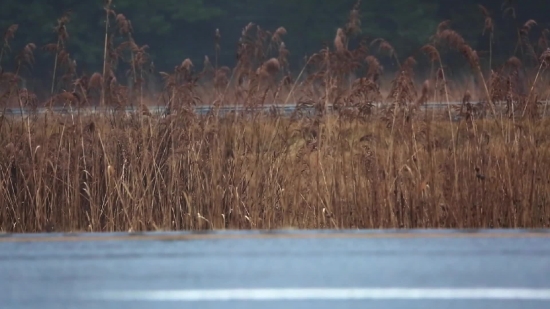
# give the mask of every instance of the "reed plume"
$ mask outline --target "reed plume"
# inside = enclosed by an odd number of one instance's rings
[[[344,53],[346,50],[346,37],[344,32],[342,28],[338,28],[337,31],[336,35],[334,39],[334,46],[335,48],[338,53]]]
[[[11,49],[9,42],[9,41],[14,39],[16,33],[20,25],[16,24],[11,24],[6,30],[3,36],[3,44],[1,49],[0,50],[0,68],[1,66],[1,62],[2,62],[5,51],[10,51]]]
[[[478,5],[483,15],[484,19],[484,25],[482,33],[484,36],[487,31],[489,34],[489,70],[492,70],[493,44],[494,38],[494,22],[492,17],[490,13],[487,9],[487,8],[482,5]]]
[[[104,6],[103,8],[105,12],[105,31],[104,42],[103,65],[103,80],[107,80],[108,69],[107,65],[109,60],[108,55],[109,38],[110,16],[112,15],[116,17],[116,13],[111,9],[112,3],[113,0],[104,0]],[[104,83],[102,90],[100,105],[105,107],[106,89]]]

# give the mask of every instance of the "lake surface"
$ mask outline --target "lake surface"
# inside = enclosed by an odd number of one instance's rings
[[[187,233],[104,234],[63,235],[59,234],[2,235],[0,241],[0,308],[102,308],[397,308],[550,308],[550,231],[475,231],[467,232],[445,231],[406,232],[358,231],[276,231],[272,232],[224,232],[193,234]]]

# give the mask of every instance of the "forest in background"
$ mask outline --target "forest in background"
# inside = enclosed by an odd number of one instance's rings
[[[317,51],[324,44],[331,44],[337,28],[345,24],[348,15],[356,0],[336,1],[301,0],[224,1],[220,0],[133,0],[114,0],[112,8],[117,14],[123,14],[132,24],[134,39],[139,46],[148,45],[147,51],[156,71],[170,71],[184,59],[188,58],[200,68],[206,55],[212,60],[215,54],[214,37],[216,29],[220,30],[219,64],[233,67],[236,61],[236,43],[243,29],[250,21],[271,32],[282,26],[288,31],[283,40],[290,53],[288,60],[293,73],[300,70],[306,57]],[[514,48],[518,37],[513,35],[528,19],[534,19],[538,24],[529,31],[530,38],[536,42],[548,24],[548,18],[545,14],[548,0],[532,0],[527,2],[495,0],[388,0],[384,1],[362,1],[360,5],[361,17],[361,32],[355,44],[363,37],[368,43],[377,38],[384,38],[398,51],[397,58],[403,60],[416,53],[430,38],[441,21],[450,19],[454,29],[461,33],[469,44],[478,51],[481,61],[488,60],[489,44],[489,35],[484,26],[485,17],[478,5],[483,5],[489,12],[494,22],[493,53],[493,63],[497,65],[514,55],[525,60],[521,48]],[[61,0],[53,4],[45,1],[31,0],[5,0],[0,5],[0,27],[3,31],[13,24],[19,25],[15,38],[10,44],[11,54],[7,49],[0,65],[6,70],[11,70],[14,64],[11,60],[29,42],[35,43],[39,50],[45,46],[56,42],[57,36],[54,29],[58,19],[67,11],[71,11],[70,20],[66,25],[67,32],[66,49],[77,64],[77,74],[91,74],[102,70],[105,23],[104,3],[100,0],[89,1]],[[46,88],[52,76],[52,53],[36,52],[31,76],[36,92],[41,80]],[[382,64],[391,72],[397,68],[393,57],[379,57]],[[457,71],[466,66],[462,59],[457,59],[455,68],[448,69]],[[452,66],[454,59],[445,59]],[[429,61],[420,57],[417,61]]]

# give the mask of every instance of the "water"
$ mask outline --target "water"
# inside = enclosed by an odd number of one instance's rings
[[[97,106],[88,107],[84,107],[79,110],[61,106],[56,106],[51,109],[52,112],[64,115],[73,114],[71,115],[83,114],[112,113],[116,110],[111,107],[102,108]],[[253,110],[267,112],[276,111],[280,114],[285,115],[290,115],[295,112],[297,108],[296,104],[269,105],[254,108]],[[225,115],[231,113],[243,113],[247,110],[241,106],[236,106],[228,105],[220,107],[217,111],[221,115]],[[6,116],[17,117],[25,116],[31,114],[31,109],[27,108],[22,109],[18,108],[6,109]],[[164,106],[148,106],[149,111],[153,114],[160,115],[165,115],[171,112]],[[215,110],[212,106],[204,105],[199,106],[195,106],[194,111],[200,115],[205,115]],[[421,108],[439,109],[446,108],[448,104],[436,103],[431,103],[424,107]],[[121,110],[127,114],[139,111],[139,107],[128,106]],[[302,112],[308,115],[315,115],[315,107],[303,107]],[[34,111],[38,114],[42,114],[46,112],[47,108],[39,108]],[[331,105],[327,107],[329,112],[334,111]],[[453,102],[450,104],[461,104],[461,102]]]
[[[337,233],[316,231],[301,232],[288,231],[271,233],[249,232],[221,232],[209,234],[164,233],[127,235],[111,234],[64,235],[60,234],[8,235],[0,238],[0,298],[1,308],[301,308],[424,308],[550,308],[550,233],[546,231],[537,233],[524,231],[473,231],[469,233],[446,231],[409,232],[355,231]]]

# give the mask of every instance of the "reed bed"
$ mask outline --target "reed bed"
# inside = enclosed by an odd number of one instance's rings
[[[271,32],[251,23],[243,29],[237,50],[238,60],[234,69],[206,59],[201,71],[187,58],[171,72],[160,72],[164,85],[159,94],[147,91],[155,73],[144,46],[140,47],[134,41],[130,22],[121,14],[116,14],[107,0],[104,66],[102,72],[78,76],[64,43],[70,16],[65,13],[58,23],[58,41],[44,49],[54,54],[51,94],[43,100],[20,84],[21,70],[32,63],[36,47],[32,42],[16,55],[15,72],[1,72],[0,159],[0,232],[200,230],[218,229],[495,228],[548,228],[550,224],[550,144],[550,121],[546,116],[546,70],[550,54],[545,48],[530,59],[536,63],[529,65],[516,56],[497,66],[490,58],[491,72],[484,68],[479,56],[445,20],[437,27],[433,39],[415,55],[402,59],[384,38],[369,43],[360,38],[360,1],[352,9],[348,23],[338,30],[333,43],[307,58],[305,66],[291,73],[283,40],[286,30],[282,27]],[[462,57],[478,84],[459,90],[448,80],[440,50]],[[49,107],[58,105],[74,110],[73,114],[31,113],[20,116],[8,116],[7,109]],[[390,82],[384,85],[379,58],[389,56],[399,65]],[[430,77],[419,83],[414,73],[418,57],[424,57],[432,64]],[[260,112],[257,108],[266,105],[296,103],[296,110],[290,115],[279,114],[276,109]],[[79,110],[90,105],[111,106],[113,113],[87,115]],[[243,113],[219,114],[216,108],[233,104],[246,108]],[[206,115],[195,114],[193,107],[203,103],[216,107]],[[159,115],[150,112],[148,104],[165,105],[170,113]],[[5,31],[4,46],[14,39],[17,26]],[[444,110],[422,109],[427,103],[446,103]],[[537,22],[529,20],[517,34],[526,35]],[[214,50],[218,56],[221,32],[216,30]],[[125,113],[123,107],[136,106],[138,113]],[[488,14],[485,29],[493,31]],[[521,44],[533,47],[528,39]]]

